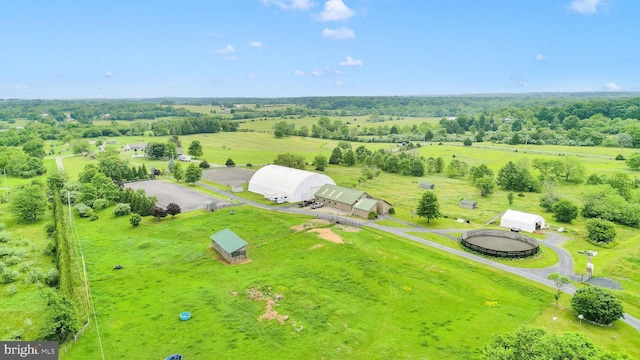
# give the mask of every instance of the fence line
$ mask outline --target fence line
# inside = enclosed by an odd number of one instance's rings
[[[333,215],[323,214],[315,214],[315,217],[321,219],[327,220],[334,223],[340,224],[344,224],[356,227],[361,227],[362,225],[363,224],[359,221],[354,220],[346,217],[342,217]]]

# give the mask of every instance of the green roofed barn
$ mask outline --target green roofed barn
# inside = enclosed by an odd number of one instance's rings
[[[224,229],[210,236],[212,240],[212,246],[230,263],[235,263],[245,259],[247,259],[246,250],[248,243],[234,233],[234,232],[227,228]]]
[[[347,212],[353,215],[366,218],[370,212],[375,211],[380,214],[388,214],[391,205],[384,200],[372,198],[368,194],[361,190],[357,190],[330,184],[324,184],[315,194],[315,201],[327,206]]]

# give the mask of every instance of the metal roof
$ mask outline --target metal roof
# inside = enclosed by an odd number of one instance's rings
[[[249,244],[234,233],[234,232],[227,228],[224,229],[210,236],[211,239],[222,247],[226,252],[230,254],[239,249]]]
[[[377,207],[378,200],[374,199],[366,198],[361,198],[352,206],[356,209],[365,211],[370,212]]]
[[[328,184],[324,184],[315,194],[316,197],[320,197],[328,199],[337,202],[352,205],[366,193],[360,190],[356,190],[344,187]]]

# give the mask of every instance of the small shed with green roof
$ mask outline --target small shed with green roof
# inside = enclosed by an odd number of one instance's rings
[[[230,263],[235,263],[248,258],[247,257],[246,251],[248,243],[241,238],[228,228],[224,229],[210,236],[212,242],[212,246]]]

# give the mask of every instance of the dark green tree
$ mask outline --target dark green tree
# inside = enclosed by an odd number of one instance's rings
[[[341,163],[348,166],[352,166],[356,164],[356,157],[354,152],[352,149],[348,149],[343,152],[342,155]]]
[[[611,324],[617,320],[624,317],[624,313],[621,301],[614,296],[613,293],[594,286],[590,286],[576,290],[571,302],[573,310],[578,314],[583,315],[585,319],[602,325],[607,325]]]
[[[226,166],[229,167],[234,167],[236,165],[234,161],[230,158],[228,158],[225,163]]]
[[[495,183],[495,179],[491,176],[485,176],[483,177],[478,179],[474,182],[476,187],[479,191],[481,196],[485,197],[491,194],[495,191],[496,184]]]
[[[426,218],[428,223],[432,219],[438,219],[441,215],[438,202],[437,197],[433,192],[429,191],[424,192],[418,204],[416,213],[418,216]]]
[[[512,333],[501,333],[494,335],[492,339],[482,350],[482,360],[533,360],[548,359],[553,360],[576,359],[611,360],[627,359],[627,356],[606,352],[597,347],[585,336],[579,333],[565,333],[558,335],[539,328],[533,328],[524,326]]]
[[[184,178],[184,172],[182,168],[182,164],[180,162],[176,162],[173,167],[173,168],[171,172],[175,180],[180,181]]]
[[[636,152],[632,154],[625,160],[626,165],[631,169],[634,170],[640,170],[640,152]]]
[[[41,159],[45,157],[46,153],[44,147],[44,141],[40,139],[32,139],[23,144],[23,152],[32,157]]]
[[[189,183],[193,185],[201,179],[203,170],[197,164],[193,163],[190,163],[185,172],[185,182]]]
[[[40,185],[29,184],[31,185],[26,185],[16,190],[14,190],[10,198],[10,210],[19,220],[26,222],[35,222],[38,216],[40,216],[44,214],[47,208],[47,200],[43,189]]]
[[[315,170],[320,171],[324,171],[328,163],[326,156],[319,154],[314,159],[313,165],[315,166]]]
[[[617,234],[616,229],[614,223],[603,219],[596,218],[587,220],[585,227],[587,231],[587,239],[596,243],[601,242],[607,243],[615,240]]]
[[[566,199],[561,199],[553,204],[552,209],[553,216],[556,221],[564,223],[569,223],[573,220],[578,217],[578,206],[572,202]]]
[[[302,156],[298,154],[288,153],[278,154],[277,158],[274,160],[274,164],[304,170],[306,162]]]
[[[337,148],[334,148],[331,155],[329,159],[329,164],[335,165],[339,164],[342,160],[342,151],[340,147],[335,147]]]
[[[195,140],[190,143],[188,150],[188,154],[194,158],[198,158],[202,156],[203,152],[201,144],[199,140]]]

